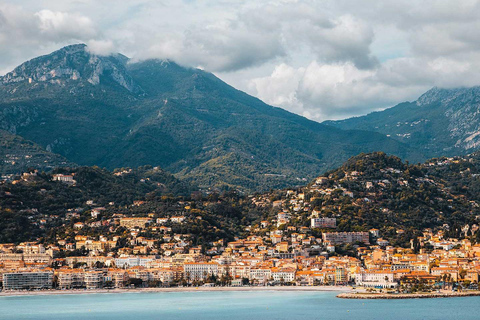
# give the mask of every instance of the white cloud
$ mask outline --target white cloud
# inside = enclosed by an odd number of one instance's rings
[[[110,40],[97,40],[93,39],[88,41],[87,42],[87,50],[92,53],[97,55],[104,56],[111,55],[109,54],[115,53],[116,49],[114,43]]]
[[[283,63],[276,67],[271,76],[252,79],[249,84],[249,90],[255,92],[262,99],[273,105],[282,106],[289,109],[291,112],[302,113],[302,108],[303,104],[297,98],[297,89],[301,79],[305,73],[305,69],[301,68],[297,69]]]
[[[18,64],[37,55],[48,53],[62,46],[73,43],[84,42],[94,39],[100,36],[93,22],[89,17],[76,13],[71,13],[44,9],[36,11],[31,11],[16,5],[0,4],[0,56],[4,64],[0,68],[6,72],[11,70]]]
[[[24,0],[4,0],[0,6],[0,70],[7,71],[27,59],[53,50],[70,43],[85,42],[93,53],[105,55],[117,50],[138,60],[155,57],[172,59],[180,63],[214,72],[234,85],[270,103],[317,120],[358,115],[390,106],[405,100],[412,100],[434,85],[447,87],[480,85],[480,0],[429,0],[421,1],[407,0],[387,1],[365,0],[270,0],[266,1],[240,0],[207,1],[147,0],[118,1],[112,0],[98,1]]]
[[[35,13],[34,17],[38,19],[37,24],[39,33],[46,39],[57,42],[58,41],[74,39],[87,39],[96,37],[97,32],[90,18],[77,14],[72,14],[64,12],[46,10],[42,10]]]

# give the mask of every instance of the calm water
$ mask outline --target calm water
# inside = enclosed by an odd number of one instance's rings
[[[399,319],[403,320],[424,319],[480,319],[480,315],[477,310],[480,303],[480,297],[437,299],[396,300],[346,300],[335,298],[335,293],[326,292],[166,292],[164,293],[143,293],[99,294],[8,297],[0,297],[0,319],[34,319],[38,320],[73,319],[140,319],[144,320],[155,319],[206,319],[210,320],[221,319],[235,320],[242,319],[268,320],[273,319],[295,320],[300,319],[353,319],[357,320],[368,319]]]

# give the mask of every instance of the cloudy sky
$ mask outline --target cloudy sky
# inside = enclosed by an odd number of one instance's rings
[[[385,108],[407,100],[415,100],[419,95],[433,86],[448,87],[480,85],[480,0],[397,0],[393,1],[345,0],[276,0],[225,0],[209,1],[183,0],[101,0],[1,0],[0,5],[0,74],[6,73],[22,62],[39,55],[48,53],[65,45],[82,42],[99,55],[120,51],[135,60],[151,58],[168,58],[184,65],[202,68],[215,74],[230,84],[260,98],[270,104],[279,106],[317,121],[346,118]]]

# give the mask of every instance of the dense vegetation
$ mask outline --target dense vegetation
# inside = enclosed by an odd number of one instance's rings
[[[90,213],[92,208],[103,207],[102,219],[107,220],[118,214],[128,216],[145,216],[153,214],[152,218],[187,214],[187,222],[182,224],[165,224],[177,233],[191,235],[196,245],[204,245],[208,242],[221,239],[230,240],[242,233],[246,225],[258,218],[259,214],[246,197],[241,197],[235,192],[213,193],[207,196],[203,195],[194,188],[158,168],[146,166],[136,169],[123,168],[116,170],[115,174],[97,167],[59,168],[50,173],[41,173],[18,180],[14,183],[6,182],[0,184],[0,242],[17,242],[41,238],[45,241],[52,240],[70,230],[75,222],[83,222],[87,225],[78,233],[91,235],[108,234],[109,226],[98,226],[92,227],[87,224],[93,220]],[[75,185],[52,180],[53,174],[74,174]],[[74,214],[74,218],[68,218],[68,214]],[[123,236],[122,229],[117,234]]]
[[[460,237],[463,227],[476,225],[480,216],[480,206],[479,177],[476,172],[480,169],[480,155],[476,154],[466,157],[434,159],[422,165],[405,163],[395,156],[389,156],[384,153],[378,152],[367,154],[361,154],[348,160],[343,166],[324,174],[320,184],[314,181],[306,187],[289,194],[284,191],[274,191],[262,196],[272,201],[283,201],[283,208],[292,213],[292,217],[288,225],[299,227],[309,227],[311,214],[315,212],[317,216],[337,218],[337,231],[367,231],[373,228],[379,229],[381,235],[393,245],[410,246],[410,240],[420,236],[424,228],[443,229],[449,237]],[[280,208],[264,211],[263,219],[271,221],[281,209]],[[309,205],[308,210],[295,213],[294,207],[304,199]],[[324,230],[331,233],[332,229],[314,229],[312,234],[319,236]],[[471,239],[477,242],[480,239]]]
[[[453,237],[460,237],[461,229],[466,224],[471,225],[477,223],[476,216],[480,214],[480,193],[469,190],[469,185],[473,191],[480,181],[474,173],[478,168],[479,155],[473,155],[466,158],[432,160],[423,165],[412,165],[402,162],[399,158],[380,153],[373,153],[352,158],[343,166],[326,174],[329,179],[325,184],[342,188],[331,195],[312,194],[316,199],[311,203],[318,209],[337,218],[338,230],[367,230],[371,228],[380,229],[382,234],[400,244],[419,235],[424,228],[443,228]],[[465,175],[466,167],[476,167]],[[351,192],[347,195],[343,190]],[[476,159],[472,164],[471,159]]]
[[[105,206],[101,219],[110,220],[114,215],[133,216],[169,217],[181,214],[187,218],[186,222],[181,224],[167,223],[174,233],[191,235],[194,245],[201,245],[222,239],[231,240],[237,237],[246,237],[263,219],[272,222],[270,228],[262,231],[273,230],[278,212],[285,211],[292,213],[289,223],[279,227],[287,232],[287,226],[308,227],[313,211],[322,216],[337,218],[337,231],[367,231],[372,228],[379,229],[383,237],[395,245],[409,246],[409,241],[420,235],[424,228],[443,229],[450,237],[460,237],[464,225],[474,226],[480,214],[480,154],[475,154],[465,157],[433,159],[421,165],[404,163],[399,158],[380,153],[358,155],[350,159],[341,167],[325,174],[320,184],[316,180],[307,186],[292,191],[280,190],[249,196],[241,195],[234,191],[219,193],[202,193],[171,176],[160,169],[147,166],[135,170],[119,169],[114,174],[97,167],[90,168],[58,169],[54,172],[75,173],[76,185],[70,185],[52,180],[51,174],[40,173],[36,176],[26,178],[14,184],[7,182],[0,185],[0,242],[30,240],[41,237],[47,241],[70,230],[75,222],[84,222],[85,226],[79,233],[94,236],[108,233],[109,226],[89,225],[93,220],[89,214],[93,207]],[[294,207],[305,200],[306,210],[295,211]],[[318,237],[324,229],[312,229],[312,234]],[[282,200],[283,207],[273,207],[273,201]],[[116,230],[118,236],[123,236],[122,228]],[[71,219],[65,219],[72,212],[77,214]],[[95,203],[87,205],[88,199]],[[135,206],[137,200],[144,201]]]
[[[56,167],[65,166],[73,166],[73,164],[60,155],[54,154],[45,150],[31,141],[26,140],[19,136],[15,135],[3,130],[0,130],[0,175],[2,175],[21,172],[30,167],[34,167],[43,170],[50,170]]]

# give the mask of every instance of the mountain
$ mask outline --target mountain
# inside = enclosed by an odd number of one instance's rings
[[[3,130],[0,130],[0,159],[2,159],[2,163],[0,165],[0,175],[5,175],[15,173],[23,172],[30,168],[34,168],[42,170],[50,170],[57,167],[74,166],[76,165],[59,155],[49,152],[42,148],[38,145],[19,136],[15,135]]]
[[[406,102],[380,112],[375,112],[364,116],[338,121],[329,121],[324,123],[343,129],[354,129],[375,131],[385,134],[418,150],[428,157],[451,156],[470,153],[478,149],[480,145],[480,87],[448,89],[435,88],[431,89],[414,102]]]
[[[33,141],[48,150],[59,154],[80,165],[96,165],[110,169],[118,167],[150,165],[159,166],[202,187],[237,188],[246,191],[283,187],[313,178],[315,174],[333,168],[357,153],[380,150],[416,161],[424,159],[422,155],[404,144],[377,133],[333,128],[271,106],[228,85],[210,73],[201,70],[186,68],[165,60],[131,61],[123,55],[99,56],[91,54],[85,45],[73,45],[27,62],[0,78],[0,128]]]

